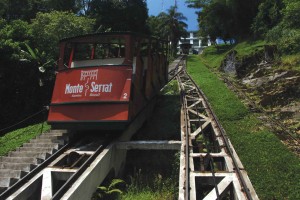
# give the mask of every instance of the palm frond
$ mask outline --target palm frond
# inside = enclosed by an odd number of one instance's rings
[[[125,183],[123,180],[119,179],[113,179],[111,182],[111,183],[108,188],[110,189],[108,190],[110,190],[116,186],[117,185],[121,183]]]
[[[120,194],[124,193],[119,189],[113,189],[111,190],[110,190],[106,193],[108,194],[112,194],[116,193]]]
[[[27,44],[25,42],[25,45],[30,55],[33,59],[37,59],[37,56],[33,49]]]

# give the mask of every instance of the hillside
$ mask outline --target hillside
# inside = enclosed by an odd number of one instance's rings
[[[273,130],[277,135],[295,154],[300,155],[300,149],[299,144],[300,132],[300,59],[299,54],[291,55],[279,55],[276,46],[269,45],[262,41],[257,41],[253,42],[245,42],[230,46],[230,45],[219,46],[218,48],[212,47],[207,48],[201,56],[206,65],[218,75],[227,85],[230,89],[234,91],[253,112],[259,113],[259,118],[267,126]]]
[[[257,100],[252,97],[248,91],[247,86],[243,85],[240,78],[233,72],[224,72],[221,67],[224,59],[230,51],[235,50],[237,56],[232,56],[237,61],[231,62],[232,66],[240,61],[257,52],[264,49],[264,42],[256,42],[254,43],[245,43],[232,46],[219,46],[218,49],[214,47],[207,48],[201,56],[189,56],[188,63],[188,72],[203,91],[207,97],[214,111],[218,117],[244,166],[255,189],[260,199],[300,199],[300,192],[299,176],[300,172],[298,144],[290,135],[284,126],[278,128],[277,124],[281,122],[267,112],[268,106],[262,106],[259,101],[260,95],[256,94]],[[294,137],[298,136],[294,134]]]

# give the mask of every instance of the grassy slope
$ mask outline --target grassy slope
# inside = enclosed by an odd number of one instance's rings
[[[260,50],[264,48],[265,42],[263,41],[257,41],[255,42],[243,42],[232,46],[226,45],[222,45],[217,48],[219,49],[217,49],[213,47],[206,48],[203,54],[202,59],[203,62],[208,65],[212,68],[218,68],[223,59],[223,58],[228,52],[229,51],[233,49],[237,51],[239,57],[250,54],[258,50]]]
[[[35,137],[41,133],[42,124],[37,124],[35,125],[34,125],[19,129],[11,132],[1,137],[0,138],[0,156],[4,156],[5,155],[10,151],[14,150],[18,147],[22,145],[24,143]],[[45,123],[44,122],[43,131],[43,132],[49,130],[50,128],[50,126]]]
[[[249,112],[245,106],[241,102],[224,84],[218,77],[209,70],[208,67],[215,68],[220,66],[222,59],[229,47],[223,47],[223,50],[218,52],[211,47],[204,54],[201,58],[197,56],[189,57],[188,64],[188,72],[204,92],[207,96],[215,112],[226,131],[246,169],[260,199],[300,199],[300,164],[299,159],[286,148],[275,135],[264,128],[260,121],[256,118],[255,114]],[[250,44],[245,43],[235,46],[236,49],[244,49],[243,53],[254,50],[253,46],[246,49],[242,47]],[[255,46],[261,46],[261,43],[256,43]]]
[[[125,181],[129,184],[126,192],[121,195],[119,199],[126,200],[169,200],[178,198],[178,186],[179,154],[173,151],[141,151],[138,150],[134,151],[128,151],[125,170],[126,177]],[[177,81],[171,81],[164,89],[163,94],[159,97],[151,118],[139,131],[134,137],[134,140],[180,140],[180,99]],[[137,170],[132,170],[133,168]]]

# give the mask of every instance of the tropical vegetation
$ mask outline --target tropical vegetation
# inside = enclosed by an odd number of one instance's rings
[[[164,39],[172,40],[173,53],[176,54],[176,47],[180,37],[185,33],[186,24],[182,21],[186,18],[173,7],[166,13],[162,13],[157,17],[151,16],[149,19],[146,1],[142,0],[112,0],[108,1],[98,0],[68,0],[64,1],[54,0],[30,0],[26,1],[0,0],[0,93],[2,94],[0,100],[0,106],[4,108],[0,114],[0,129],[11,125],[42,109],[49,104],[54,83],[56,64],[58,57],[58,41],[64,38],[82,34],[99,32],[116,31],[132,31],[147,34],[152,34]],[[45,120],[44,115],[34,121],[39,122]],[[31,121],[18,126],[20,127],[25,126],[33,122]],[[157,18],[155,23],[150,19]],[[0,135],[6,132],[0,131]]]
[[[148,22],[149,27],[152,35],[165,39],[170,41],[171,43],[172,54],[175,55],[177,52],[177,48],[179,40],[183,37],[187,37],[187,25],[184,21],[188,20],[187,19],[182,13],[178,12],[177,11],[177,6],[173,6],[169,9],[168,9],[167,13],[163,12],[162,12],[157,16],[153,16],[149,17]]]
[[[190,7],[199,8],[198,19],[200,30],[199,32],[202,37],[208,37],[214,42],[216,38],[222,38],[225,42],[231,39],[237,41],[241,41],[249,39],[264,39],[277,45],[280,53],[289,54],[293,54],[300,51],[300,29],[299,25],[300,2],[297,0],[244,0],[201,0],[197,1],[191,0],[186,0]]]

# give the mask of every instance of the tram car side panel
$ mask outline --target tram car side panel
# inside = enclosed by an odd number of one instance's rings
[[[100,101],[129,101],[132,71],[131,67],[125,66],[111,67],[103,66],[101,67],[75,68],[68,70],[63,71],[57,74],[55,86],[53,93],[52,100],[53,105],[61,103],[76,102],[89,101],[87,102]]]
[[[124,129],[142,110],[146,105],[157,93],[159,89],[163,87],[166,81],[161,78],[165,76],[164,72],[167,67],[166,55],[161,56],[155,45],[159,45],[159,40],[146,37],[137,36],[136,34],[126,33],[122,34],[118,33],[106,33],[81,36],[63,40],[60,44],[60,51],[59,70],[57,75],[48,117],[48,122],[53,128],[80,129]]]
[[[131,84],[132,68],[129,66],[107,67],[102,67],[75,68],[63,71],[57,74],[56,81],[54,89],[49,113],[48,122],[56,127],[67,126],[67,125],[72,126],[76,123],[86,123],[93,127],[93,123],[100,122],[108,122],[117,121],[126,123],[129,119],[129,104],[131,89]]]

